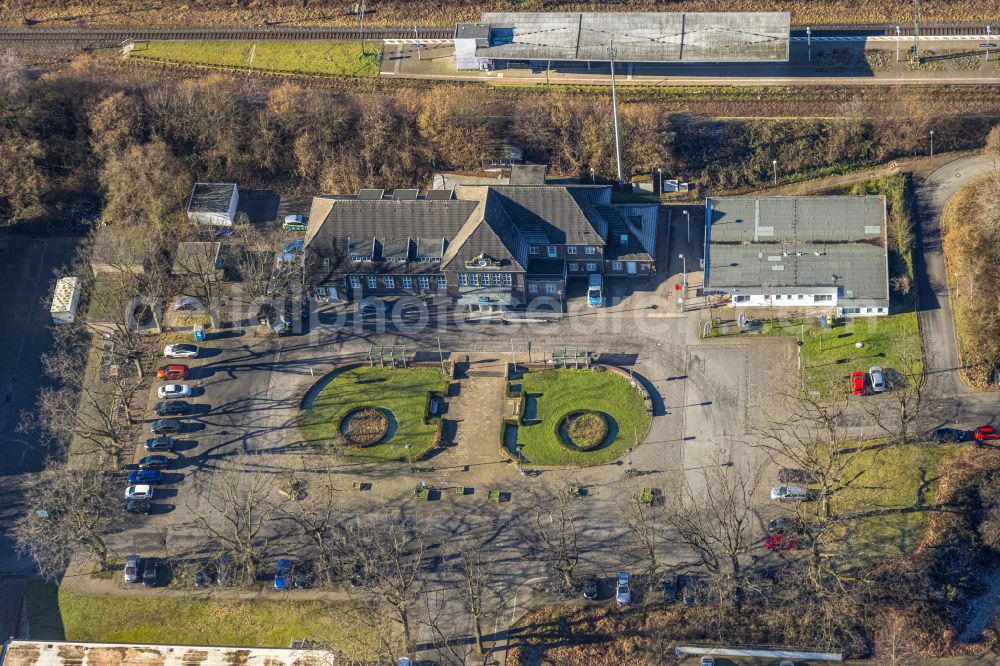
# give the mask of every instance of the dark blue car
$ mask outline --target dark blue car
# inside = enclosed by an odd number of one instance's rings
[[[291,571],[291,562],[287,559],[277,560],[274,578],[274,589],[279,590],[284,590],[289,588],[289,579]]]
[[[143,469],[130,472],[128,476],[128,484],[141,484],[158,483],[162,481],[163,475],[160,470]]]

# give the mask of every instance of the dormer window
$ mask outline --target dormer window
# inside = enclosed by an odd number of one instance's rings
[[[374,237],[358,239],[348,237],[347,242],[347,254],[352,262],[368,262],[372,261],[374,254],[374,245],[375,241]]]

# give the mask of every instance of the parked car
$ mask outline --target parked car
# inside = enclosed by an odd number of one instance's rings
[[[139,581],[140,575],[141,560],[139,556],[133,554],[126,557],[124,572],[124,583],[135,583]]]
[[[981,426],[976,428],[974,435],[975,441],[985,441],[1000,440],[1000,431],[995,430],[992,426]]]
[[[191,386],[184,384],[169,384],[158,387],[157,394],[160,399],[173,399],[190,397],[192,393]]]
[[[159,564],[157,558],[147,558],[144,562],[142,579],[144,587],[155,587],[158,585],[159,573]]]
[[[151,486],[147,484],[139,484],[137,485],[131,485],[126,488],[125,495],[126,499],[145,500],[151,500],[153,497],[153,490]]]
[[[784,501],[807,501],[813,499],[812,493],[806,488],[796,485],[780,485],[772,488],[770,494],[771,500]]]
[[[308,563],[301,562],[293,568],[292,586],[297,589],[309,589],[313,587],[313,577],[312,570]]]
[[[163,478],[163,474],[160,470],[150,469],[141,469],[130,472],[128,476],[128,484],[152,484],[161,482]]]
[[[927,435],[927,439],[932,442],[939,443],[958,443],[964,441],[967,437],[967,432],[963,430],[954,428],[938,428]]]
[[[669,574],[664,578],[663,591],[663,598],[666,603],[674,603],[678,598],[680,583],[678,575],[674,574]]]
[[[168,464],[168,457],[161,455],[150,455],[142,458],[139,462],[139,470],[160,470],[166,468]]]
[[[212,583],[213,578],[210,570],[206,567],[202,567],[195,572],[195,586],[198,588],[204,588],[209,587]]]
[[[807,471],[793,468],[781,468],[778,472],[778,482],[784,484],[806,484],[817,483],[815,476]]]
[[[160,401],[154,405],[154,413],[158,416],[164,417],[171,416],[180,416],[189,414],[192,410],[192,405],[186,401],[180,400],[174,400],[172,401]]]
[[[797,549],[799,544],[797,536],[793,534],[788,535],[782,534],[770,534],[765,541],[765,549],[779,551]]]
[[[154,437],[146,440],[144,447],[145,451],[173,451],[176,445],[176,441],[169,437]]]
[[[710,656],[702,656],[700,662],[700,666],[715,666],[715,662],[714,657]]]
[[[866,384],[866,373],[857,371],[851,373],[851,390],[853,395],[866,395],[868,391]]]
[[[363,586],[365,576],[364,563],[356,561],[353,565],[352,574],[350,584],[351,588],[358,588]]]
[[[801,521],[795,517],[779,517],[768,522],[767,527],[768,534],[789,534],[793,533],[800,534],[803,532],[804,528]]]
[[[627,572],[620,572],[617,579],[616,594],[616,602],[620,605],[630,604],[632,599],[631,597],[630,584],[630,574]]]
[[[277,561],[275,571],[273,583],[275,590],[287,590],[289,587],[289,578],[291,571],[291,562],[287,559],[281,559]]]
[[[303,215],[297,214],[293,214],[289,215],[286,215],[283,221],[283,229],[288,230],[303,231],[307,229],[307,226]]]
[[[124,512],[131,514],[150,514],[152,511],[152,503],[147,500],[132,499],[126,501],[124,507]]]
[[[882,368],[878,366],[872,366],[868,372],[872,390],[877,393],[886,391],[886,386],[884,378],[884,374]]]
[[[584,582],[583,591],[583,598],[592,600],[598,598],[598,580],[596,576],[591,576]]]
[[[200,350],[198,346],[192,344],[183,343],[179,344],[169,345],[164,348],[164,357],[169,358],[197,358],[199,354]]]
[[[159,419],[152,422],[150,426],[151,433],[156,435],[165,434],[174,434],[180,432],[183,426],[179,421],[171,419]]]
[[[188,366],[180,364],[175,365],[168,365],[160,367],[157,371],[157,378],[163,380],[178,380],[187,379],[189,375],[189,370]]]
[[[303,240],[290,241],[292,242],[285,243],[283,249],[285,254],[299,254],[304,251],[304,247],[305,241]]]

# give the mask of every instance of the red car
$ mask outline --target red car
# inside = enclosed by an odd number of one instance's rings
[[[797,549],[799,544],[796,535],[772,534],[766,538],[765,545],[766,550],[770,550],[780,551]]]
[[[178,380],[188,378],[189,373],[188,366],[179,364],[175,365],[169,365],[158,368],[157,373],[157,377],[162,380]]]
[[[998,431],[991,426],[981,426],[976,428],[974,435],[975,440],[980,441],[985,441],[1000,440],[1000,431]]]
[[[866,373],[864,372],[856,371],[851,373],[851,387],[853,395],[866,395],[868,391],[865,384]]]

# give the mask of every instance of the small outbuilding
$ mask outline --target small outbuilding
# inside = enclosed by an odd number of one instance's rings
[[[234,183],[196,183],[191,194],[187,210],[188,220],[195,224],[222,226],[232,226],[236,215],[239,197],[238,186]]]
[[[50,312],[53,323],[57,325],[74,323],[79,303],[81,289],[79,277],[66,277],[60,279],[56,284],[53,298],[50,308]]]

